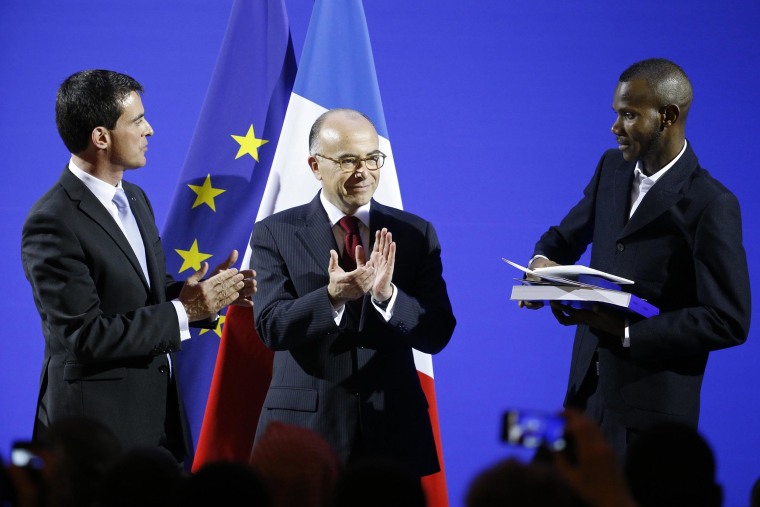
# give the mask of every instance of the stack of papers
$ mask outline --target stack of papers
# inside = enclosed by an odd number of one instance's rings
[[[532,277],[531,279],[519,279],[520,284],[513,287],[510,299],[514,300],[547,302],[552,301],[560,301],[575,307],[587,307],[591,304],[599,303],[611,305],[621,310],[635,313],[644,317],[650,317],[659,314],[659,310],[648,302],[628,292],[621,290],[621,285],[632,285],[634,281],[581,265],[567,265],[530,269],[503,258],[505,262]]]

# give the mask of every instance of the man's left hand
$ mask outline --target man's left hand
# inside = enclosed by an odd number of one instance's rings
[[[229,304],[246,307],[253,307],[252,295],[255,294],[257,289],[255,277],[256,273],[251,269],[242,269],[238,272],[243,275],[243,279],[244,287],[238,291],[239,297]],[[234,265],[238,258],[238,251],[233,249],[227,259],[218,265],[212,272],[210,278],[223,271],[228,269]]]
[[[623,337],[625,333],[625,319],[616,312],[610,310],[601,305],[593,305],[592,309],[578,309],[561,303],[557,301],[551,301],[551,309],[553,314],[559,323],[566,326],[583,324],[618,337]]]
[[[369,263],[375,268],[375,277],[372,285],[371,292],[372,297],[377,301],[387,301],[393,294],[392,281],[395,263],[396,243],[393,242],[392,235],[385,227],[381,230],[376,231],[375,242],[371,253]]]

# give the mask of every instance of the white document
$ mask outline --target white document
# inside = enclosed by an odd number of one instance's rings
[[[567,278],[572,278],[581,275],[589,275],[603,278],[618,284],[634,284],[634,281],[582,265],[560,265],[549,267],[537,268],[532,271],[540,276],[546,275],[553,276],[557,276]]]
[[[590,285],[573,280],[579,275],[588,275],[600,277],[618,284],[634,284],[634,281],[585,266],[579,265],[562,265],[531,269],[519,265],[507,259],[502,258],[503,261],[525,273],[529,274],[547,281],[568,285],[586,286]]]

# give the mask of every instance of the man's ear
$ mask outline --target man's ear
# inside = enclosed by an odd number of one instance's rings
[[[105,127],[99,126],[92,130],[91,136],[91,140],[94,146],[99,149],[106,149],[110,143],[110,133]]]
[[[318,163],[317,158],[313,156],[308,157],[308,163],[313,174],[317,180],[321,181],[322,179],[321,174]]]
[[[678,106],[674,104],[669,104],[660,108],[661,122],[662,127],[666,128],[670,127],[675,124],[680,116],[680,110]]]

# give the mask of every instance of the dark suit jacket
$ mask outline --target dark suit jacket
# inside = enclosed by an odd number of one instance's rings
[[[22,257],[25,274],[31,284],[35,302],[41,318],[45,349],[34,435],[41,438],[51,423],[66,417],[91,417],[106,423],[116,434],[126,448],[159,446],[167,416],[167,396],[170,388],[176,390],[175,383],[170,381],[167,353],[180,349],[179,323],[170,299],[177,297],[182,286],[166,275],[164,254],[149,200],[138,186],[122,182],[142,234],[151,281],[149,288],[133,251],[114,219],[86,186],[65,168],[59,181],[35,203],[24,224],[22,236]],[[172,392],[168,409],[172,418],[181,421],[181,412],[176,392]],[[183,444],[187,439],[179,434],[179,439]]]
[[[439,469],[426,398],[420,384],[411,348],[433,355],[443,349],[453,333],[455,321],[443,278],[439,243],[432,224],[412,214],[372,202],[370,214],[371,239],[377,229],[387,227],[398,246],[393,281],[398,291],[391,320],[386,323],[371,304],[369,294],[364,297],[361,318],[356,320],[347,307],[340,326],[335,324],[327,293],[329,252],[338,248],[326,213],[318,196],[311,203],[275,214],[255,224],[251,242],[252,254],[251,267],[256,270],[258,290],[254,297],[254,314],[257,331],[267,347],[275,351],[272,380],[256,434],[260,438],[268,422],[276,420],[311,428],[324,435],[343,459],[347,459],[359,444],[370,455],[388,455],[406,462],[423,476]]]
[[[578,404],[584,378],[598,353],[599,364],[598,394],[604,408],[602,424],[636,430],[662,419],[678,420],[697,426],[702,379],[710,351],[741,344],[747,339],[750,321],[750,286],[745,252],[742,243],[742,230],[739,204],[734,195],[699,166],[697,158],[689,145],[685,153],[646,195],[634,215],[628,220],[631,188],[635,163],[625,161],[618,150],[606,151],[581,199],[557,227],[550,228],[537,243],[535,252],[562,264],[571,264],[577,261],[589,244],[593,243],[590,266],[634,280],[630,291],[660,308],[660,316],[630,322],[630,348],[623,348],[620,339],[579,325],[575,338],[566,404]]]

